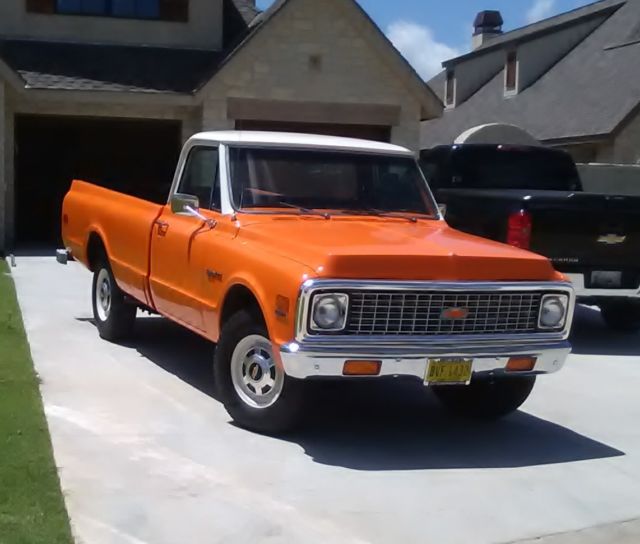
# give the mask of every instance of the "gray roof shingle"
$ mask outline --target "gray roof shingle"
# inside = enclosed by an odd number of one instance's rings
[[[464,103],[444,113],[442,118],[422,123],[422,144],[424,148],[450,143],[464,131],[475,126],[493,122],[515,124],[527,130],[542,141],[604,136],[613,132],[640,103],[640,73],[638,61],[640,57],[640,42],[610,47],[621,42],[625,36],[629,36],[640,21],[640,0],[627,0],[626,4],[608,18],[599,27],[534,83],[514,97],[504,98],[504,71],[500,72]],[[443,87],[444,81],[440,74],[431,83]]]
[[[241,15],[248,26],[251,23],[260,12],[260,10],[256,6],[255,0],[232,0],[234,5],[237,10]]]
[[[225,51],[210,51],[189,49],[137,46],[103,45],[0,38],[0,57],[24,82],[25,87],[32,89],[94,91],[119,91],[149,93],[173,93],[188,94],[196,91],[209,80],[229,57],[235,45],[251,31],[251,24],[261,12],[256,8],[255,0],[224,0]]]
[[[454,64],[460,61],[479,56],[489,51],[502,48],[507,44],[524,41],[535,38],[549,32],[554,32],[567,26],[572,25],[590,18],[601,16],[608,13],[612,13],[624,4],[626,0],[601,0],[572,10],[502,34],[490,40],[477,49],[445,62],[445,65]]]
[[[122,91],[156,93],[192,93],[213,74],[225,55],[220,52],[149,47],[82,44],[23,40],[1,39],[0,44],[0,58],[24,80],[25,87],[33,89],[96,91]]]

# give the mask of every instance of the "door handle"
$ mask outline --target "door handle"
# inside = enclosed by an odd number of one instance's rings
[[[157,235],[162,237],[166,236],[167,232],[169,228],[169,223],[162,221],[159,220],[155,223],[157,227]]]

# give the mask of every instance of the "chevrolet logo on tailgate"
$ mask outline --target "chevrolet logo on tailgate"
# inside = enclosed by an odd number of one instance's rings
[[[471,311],[467,308],[458,307],[454,308],[448,308],[444,310],[441,314],[440,318],[443,320],[465,320],[469,315]]]
[[[604,235],[599,237],[597,241],[602,244],[611,245],[616,245],[624,243],[626,240],[627,236],[611,234],[607,234],[609,235]]]

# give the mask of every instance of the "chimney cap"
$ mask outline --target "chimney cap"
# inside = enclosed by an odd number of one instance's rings
[[[494,10],[486,10],[478,13],[475,19],[474,24],[475,34],[481,34],[486,32],[493,33],[501,33],[504,21],[500,11]]]

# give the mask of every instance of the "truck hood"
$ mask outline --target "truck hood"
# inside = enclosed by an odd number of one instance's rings
[[[502,244],[465,234],[450,228],[442,221],[421,221],[413,223],[400,219],[335,217],[328,220],[317,217],[299,217],[265,216],[259,217],[243,218],[238,234],[239,238],[267,251],[298,262],[312,269],[318,277],[342,279],[486,281],[552,280],[559,278],[549,261],[544,257]]]

